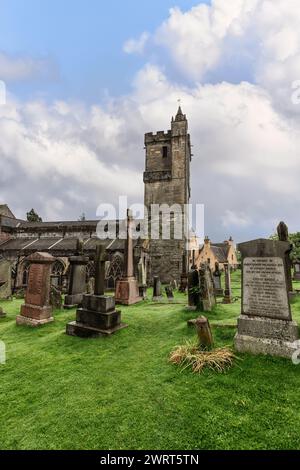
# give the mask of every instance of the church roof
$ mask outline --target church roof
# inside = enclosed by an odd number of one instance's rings
[[[211,249],[215,256],[219,263],[226,263],[228,259],[228,248],[225,244],[224,246],[211,245]],[[217,244],[220,245],[222,244]]]
[[[11,218],[15,218],[14,214],[12,212],[9,208],[7,204],[0,204],[0,216],[3,216]]]
[[[223,243],[211,243],[210,246],[211,250],[219,263],[226,263],[228,260],[228,256],[230,248],[229,244]],[[200,249],[201,252],[203,250],[205,245],[201,245],[203,246]]]

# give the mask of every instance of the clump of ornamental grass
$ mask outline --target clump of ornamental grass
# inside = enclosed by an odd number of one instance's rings
[[[230,368],[233,364],[235,356],[231,349],[226,347],[207,350],[201,349],[192,342],[188,342],[184,345],[178,346],[170,353],[170,362],[179,366],[184,370],[188,368],[192,369],[193,373],[201,373],[206,368],[219,373],[223,373]]]

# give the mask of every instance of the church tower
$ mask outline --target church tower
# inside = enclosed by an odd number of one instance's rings
[[[191,151],[190,136],[188,132],[188,122],[180,107],[179,108],[176,117],[172,119],[171,128],[168,132],[160,131],[155,134],[149,133],[145,134],[146,166],[144,176],[145,192],[144,203],[148,211],[151,265],[150,270],[151,277],[158,275],[163,283],[167,283],[174,279],[179,281],[182,270],[183,256],[185,252],[187,240],[185,236],[188,232],[183,233],[181,239],[172,231],[172,224],[177,216],[172,212],[168,215],[164,208],[160,212],[159,222],[153,217],[152,204],[171,207],[175,205],[181,208],[182,214],[185,206],[190,200],[190,173]],[[171,230],[171,239],[164,239],[161,228],[161,224],[166,221],[169,215]],[[157,240],[151,236],[151,229],[156,223],[160,223],[160,236]]]

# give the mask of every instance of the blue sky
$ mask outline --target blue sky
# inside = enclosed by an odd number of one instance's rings
[[[47,59],[53,62],[54,73],[44,77],[44,81],[37,80],[24,83],[9,83],[10,89],[22,96],[30,97],[34,94],[41,93],[46,98],[68,98],[84,100],[88,102],[100,101],[108,93],[115,96],[129,92],[134,73],[142,66],[144,59],[137,56],[124,54],[123,45],[128,38],[138,36],[145,30],[152,32],[166,19],[170,8],[176,6],[186,10],[200,2],[196,0],[109,0],[1,0],[0,31],[0,48],[9,54],[19,56],[29,56],[39,59]]]

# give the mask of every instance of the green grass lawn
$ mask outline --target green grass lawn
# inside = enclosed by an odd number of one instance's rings
[[[0,340],[5,341],[7,350],[7,364],[0,366],[0,449],[7,449],[258,449],[300,449],[300,366],[295,366],[288,360],[269,357],[244,355],[226,374],[219,375],[212,372],[196,375],[187,370],[182,372],[175,366],[168,363],[168,355],[175,346],[195,337],[194,328],[188,328],[186,322],[196,314],[185,311],[183,304],[161,305],[147,302],[131,307],[122,307],[123,320],[130,326],[110,338],[86,340],[65,336],[65,324],[75,318],[75,311],[55,311],[55,322],[40,328],[16,327],[15,322],[22,300],[0,303],[9,315],[0,321]],[[208,316],[212,324],[222,322],[234,325],[240,310],[240,301],[230,305],[218,305]],[[234,328],[212,327],[216,346],[233,345]],[[235,273],[233,281],[234,296],[240,297],[239,273]],[[292,306],[294,317],[300,322],[300,300],[296,299]],[[184,295],[177,295],[177,301],[185,301]]]

